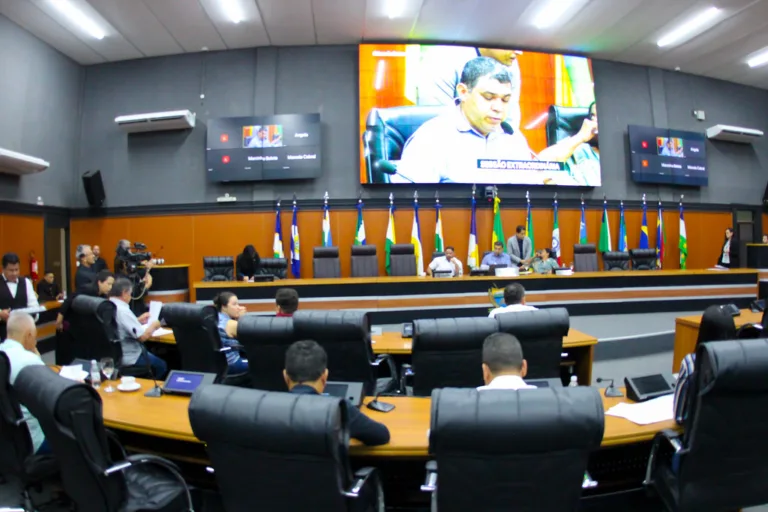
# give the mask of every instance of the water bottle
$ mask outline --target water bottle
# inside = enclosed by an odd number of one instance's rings
[[[568,387],[578,387],[578,380],[576,375],[572,375],[570,378],[570,383],[569,381]]]
[[[101,375],[99,366],[96,360],[91,361],[90,371],[91,383],[94,389],[99,389],[101,381]]]

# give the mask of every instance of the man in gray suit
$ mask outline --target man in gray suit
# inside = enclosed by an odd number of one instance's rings
[[[530,264],[533,258],[533,249],[531,240],[525,235],[527,235],[525,226],[521,225],[516,227],[516,235],[508,239],[507,244],[507,251],[513,263],[521,266]]]

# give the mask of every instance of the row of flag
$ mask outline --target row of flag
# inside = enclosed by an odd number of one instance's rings
[[[473,192],[471,203],[471,215],[467,262],[470,269],[481,265],[478,243],[476,215],[477,202]],[[298,206],[294,199],[290,245],[290,259],[292,275],[300,279],[300,243],[298,227]],[[421,241],[418,197],[414,196],[414,215],[410,238],[416,260],[417,276],[424,273],[423,253]],[[385,245],[386,273],[391,274],[390,256],[392,247],[396,242],[394,214],[396,208],[391,194]],[[657,267],[661,269],[664,261],[666,240],[662,205],[659,201],[656,228],[656,243]],[[501,199],[494,193],[493,204],[493,226],[491,238],[491,248],[498,241],[505,245],[506,241],[504,234],[501,213]],[[606,199],[604,205],[598,247],[599,252],[613,251],[613,246]],[[679,233],[680,269],[687,269],[688,249],[683,204],[679,203]],[[557,198],[553,202],[553,225],[551,241],[552,256],[562,265]],[[273,245],[273,258],[284,258],[280,206],[278,202],[275,218],[275,231]],[[441,211],[442,206],[436,197],[435,204],[436,220],[434,246],[436,251],[443,252],[445,248]],[[327,193],[323,205],[322,232],[322,246],[333,246]],[[362,198],[357,203],[358,215],[354,245],[366,245]],[[627,234],[623,201],[620,206],[618,251],[628,251]],[[642,219],[639,248],[649,249],[649,234],[647,222],[647,205],[644,198],[642,209]],[[533,246],[536,247],[530,199],[527,195],[526,234]],[[579,233],[579,244],[588,244],[585,207],[582,200]]]

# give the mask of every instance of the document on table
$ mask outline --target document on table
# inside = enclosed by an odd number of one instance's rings
[[[74,364],[76,365],[62,366],[59,372],[59,376],[75,381],[83,382],[90,372],[85,370],[81,364]]]
[[[159,328],[153,332],[152,336],[154,337],[158,337],[170,334],[172,334],[173,331],[170,329],[163,328]]]
[[[616,405],[605,412],[606,415],[624,418],[639,425],[647,425],[664,421],[671,420],[674,418],[673,404],[674,394],[669,394],[658,398],[638,403],[621,403]]]
[[[47,310],[44,306],[32,306],[34,307],[29,307],[23,308],[13,309],[13,312],[17,312],[26,313],[32,315],[44,312]]]
[[[149,305],[149,318],[147,322],[149,324],[155,321],[159,320],[160,313],[163,305],[163,303],[159,301],[151,301]]]

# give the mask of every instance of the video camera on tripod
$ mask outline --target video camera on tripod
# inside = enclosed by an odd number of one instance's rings
[[[147,251],[147,247],[144,243],[136,242],[133,245],[133,250],[131,249],[130,244],[126,243],[125,245],[121,242],[116,251],[117,258],[123,261],[125,265],[125,270],[128,275],[132,275],[136,274],[138,265],[144,262],[152,259],[152,253]]]

